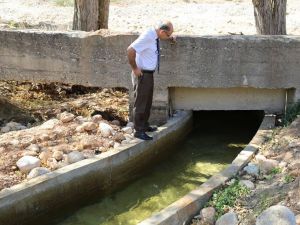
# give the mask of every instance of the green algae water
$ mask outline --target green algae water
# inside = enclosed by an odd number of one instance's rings
[[[263,117],[254,113],[224,112],[220,113],[216,112],[203,112],[194,115],[195,128],[185,141],[181,142],[175,146],[172,154],[165,160],[157,165],[153,165],[152,171],[145,171],[144,176],[133,182],[123,189],[107,197],[102,198],[95,202],[61,218],[56,218],[52,224],[61,225],[134,225],[138,223],[166,207],[200,185],[213,175],[227,167],[254,135]]]

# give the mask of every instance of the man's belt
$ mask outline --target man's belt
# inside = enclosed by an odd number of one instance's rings
[[[154,70],[141,70],[143,74],[144,73],[154,73],[156,71]]]

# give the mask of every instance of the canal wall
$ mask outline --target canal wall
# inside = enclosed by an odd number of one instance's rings
[[[287,104],[298,101],[300,97],[299,91],[300,87],[300,36],[255,36],[234,35],[230,36],[179,36],[174,46],[167,42],[162,43],[160,74],[155,74],[155,87],[151,120],[160,123],[165,122],[173,109],[208,110],[217,110],[221,109],[232,110],[263,110],[269,113],[281,113]],[[9,31],[1,30],[0,35],[0,80],[12,80],[42,82],[59,82],[89,86],[108,87],[125,87],[132,91],[130,68],[127,61],[126,50],[129,44],[136,39],[138,35],[130,34],[110,33],[106,30],[94,32],[65,32]]]
[[[47,223],[47,218],[53,216],[62,212],[67,213],[66,208],[78,207],[82,203],[86,203],[97,196],[100,197],[119,189],[124,185],[138,177],[147,167],[151,168],[153,164],[167,156],[172,152],[174,145],[185,138],[192,129],[193,124],[192,119],[192,112],[178,112],[175,116],[168,121],[163,127],[159,127],[158,131],[153,134],[153,141],[146,141],[137,140],[136,143],[132,143],[109,151],[90,159],[86,159],[22,183],[0,191],[0,225],[25,225],[40,224],[43,218]]]
[[[220,188],[228,181],[238,174],[241,169],[250,162],[250,161],[265,142],[272,135],[275,124],[275,115],[266,115],[263,120],[257,132],[250,142],[239,154],[227,168],[213,176],[204,183],[198,188],[192,191],[183,197],[149,218],[148,218],[137,225],[177,225],[188,224],[191,220],[205,205],[211,197],[216,190]]]

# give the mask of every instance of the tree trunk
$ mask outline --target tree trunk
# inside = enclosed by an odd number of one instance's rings
[[[285,35],[286,33],[286,4],[287,0],[252,0],[254,7],[254,11],[255,19],[257,34],[268,35]]]
[[[73,26],[73,30],[78,30],[89,31],[101,29],[103,28],[107,30],[108,26],[109,6],[110,0],[75,0],[74,3],[74,13]]]
[[[110,0],[99,0],[99,20],[98,18],[99,24],[99,29],[102,28],[103,28],[107,29],[108,27],[109,10],[109,8]]]

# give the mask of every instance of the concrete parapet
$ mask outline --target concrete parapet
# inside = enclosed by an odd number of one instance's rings
[[[294,101],[299,100],[300,78],[299,74],[300,68],[299,60],[300,56],[300,36],[245,36],[236,35],[232,36],[179,36],[177,45],[171,45],[162,42],[162,52],[160,73],[155,75],[155,89],[153,103],[154,108],[162,118],[157,119],[165,122],[171,106],[170,101],[169,88],[219,89],[236,88],[244,88],[261,90],[280,90],[295,89]],[[127,63],[126,50],[129,44],[136,39],[138,35],[128,34],[109,34],[103,31],[93,32],[68,32],[64,33],[54,32],[19,31],[0,31],[0,80],[12,80],[42,82],[59,82],[89,86],[108,87],[120,87],[131,88],[130,68]],[[274,113],[267,104],[263,110]]]

